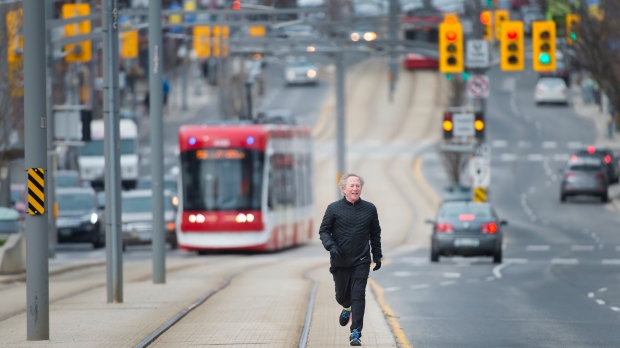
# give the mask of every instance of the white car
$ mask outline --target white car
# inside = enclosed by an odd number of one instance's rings
[[[290,60],[286,63],[285,68],[285,80],[288,85],[297,84],[312,84],[316,85],[318,82],[318,67],[310,61],[303,59],[299,59],[297,60]]]
[[[544,103],[560,103],[568,106],[567,86],[565,82],[562,78],[556,77],[544,77],[539,79],[536,85],[535,89],[534,98],[537,105]]]

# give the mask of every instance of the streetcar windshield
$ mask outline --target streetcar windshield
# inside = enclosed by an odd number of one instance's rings
[[[260,210],[261,200],[264,154],[258,150],[240,149],[198,149],[181,153],[182,173],[183,211],[219,211],[242,210]]]

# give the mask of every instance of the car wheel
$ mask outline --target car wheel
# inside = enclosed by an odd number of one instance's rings
[[[101,236],[97,241],[93,242],[93,248],[96,249],[100,249],[104,247],[105,247],[105,241],[101,239]]]
[[[500,247],[498,248],[497,248],[494,254],[493,259],[493,263],[497,263],[496,264],[502,263],[502,248]]]
[[[601,201],[604,203],[608,202],[609,198],[607,193],[603,194],[601,197]]]
[[[433,248],[431,250],[431,254],[430,258],[431,262],[439,262],[439,252]]]
[[[566,198],[568,198],[564,195],[561,195],[560,200],[562,203],[565,202],[566,202]]]

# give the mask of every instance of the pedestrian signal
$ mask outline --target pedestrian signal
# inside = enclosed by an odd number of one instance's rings
[[[65,57],[65,62],[89,62],[92,58],[91,40],[86,40],[77,44],[72,44],[64,46],[64,51],[69,52]],[[64,4],[62,7],[62,15],[63,19],[86,16],[90,14],[90,4]],[[91,20],[85,20],[77,23],[65,24],[65,36],[71,36],[87,34],[91,32]]]
[[[461,24],[458,22],[451,24],[445,22],[440,24],[439,50],[440,60],[439,68],[442,73],[460,73],[464,71],[463,53],[463,33]]]
[[[23,15],[23,11],[24,10],[20,9],[15,11],[8,11],[6,14],[6,23],[8,46],[8,63],[17,63],[23,61],[23,36],[21,33]]]
[[[554,21],[536,21],[532,23],[532,29],[533,55],[532,59],[533,63],[533,70],[538,72],[547,71],[556,71],[556,25]]]
[[[502,35],[500,39],[500,56],[501,54],[500,66],[503,71],[519,71],[524,69],[524,46],[523,23],[516,21],[510,21],[506,22],[503,22],[501,31]]]

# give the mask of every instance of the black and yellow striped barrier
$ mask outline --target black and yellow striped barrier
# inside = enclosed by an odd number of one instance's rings
[[[474,187],[474,197],[473,201],[476,202],[487,202],[487,187]]]
[[[45,212],[44,204],[45,200],[44,188],[45,184],[44,175],[44,168],[31,168],[27,170],[28,176],[28,214],[33,215],[39,215]]]

